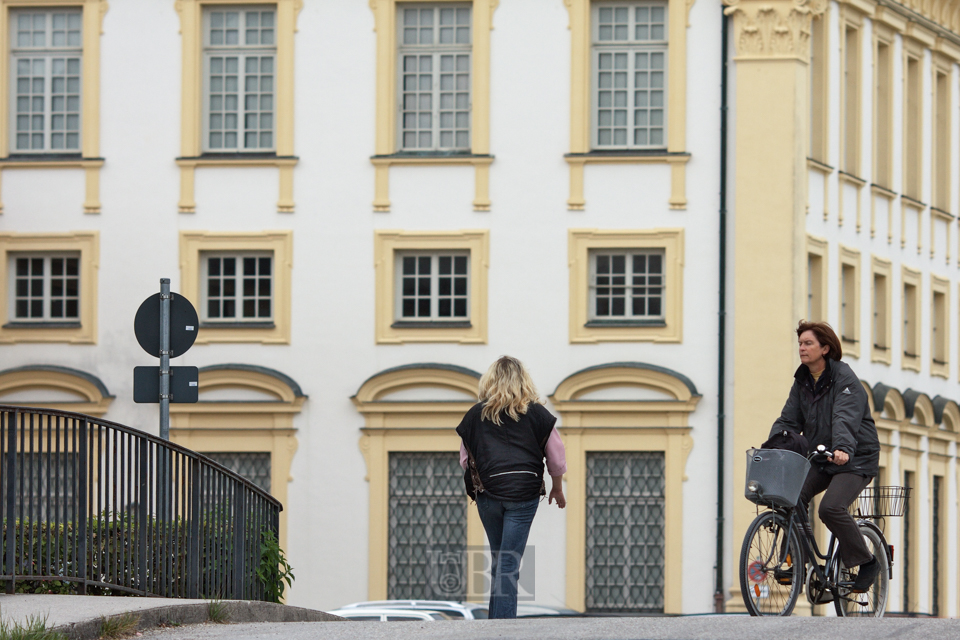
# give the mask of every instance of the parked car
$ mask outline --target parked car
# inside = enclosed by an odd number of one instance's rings
[[[541,605],[525,604],[520,603],[517,607],[517,618],[545,617],[583,617],[583,613],[571,609]]]
[[[465,602],[426,600],[382,600],[353,603],[341,607],[340,611],[364,610],[372,608],[383,608],[421,611],[425,610],[442,612],[452,619],[487,619],[488,610],[486,605]]]
[[[374,607],[359,607],[355,608],[344,608],[327,612],[353,621],[425,621],[448,620],[453,619],[444,612],[431,610],[382,608]]]

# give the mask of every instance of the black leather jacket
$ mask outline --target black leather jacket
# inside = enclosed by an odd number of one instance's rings
[[[795,379],[788,398],[780,416],[773,425],[770,435],[784,429],[803,434],[807,438],[811,452],[822,443],[829,451],[842,450],[851,457],[844,466],[828,462],[821,465],[823,471],[830,474],[853,473],[867,477],[875,477],[879,471],[880,444],[866,393],[857,376],[845,362],[827,359],[824,371],[815,383],[806,365],[801,365],[794,374]]]

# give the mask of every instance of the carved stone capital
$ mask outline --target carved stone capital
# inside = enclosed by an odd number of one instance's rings
[[[734,35],[738,57],[756,58],[760,57],[775,58],[792,57],[808,60],[809,52],[810,24],[812,19],[821,15],[826,7],[826,0],[724,0],[725,14],[734,17]]]

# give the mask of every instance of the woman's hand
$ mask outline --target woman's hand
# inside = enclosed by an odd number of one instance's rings
[[[553,481],[551,490],[548,497],[548,504],[552,504],[555,499],[558,507],[562,509],[565,507],[566,503],[562,488],[562,476],[551,476]]]
[[[832,460],[833,464],[842,465],[846,464],[849,460],[849,455],[845,452],[837,449],[834,453]]]

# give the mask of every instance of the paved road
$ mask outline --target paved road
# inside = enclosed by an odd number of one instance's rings
[[[768,638],[779,640],[837,640],[842,637],[875,640],[956,640],[960,635],[960,620],[922,619],[854,619],[816,618],[757,619],[744,616],[696,616],[673,618],[612,618],[457,621],[429,622],[378,622],[260,623],[229,625],[206,624],[145,631],[142,638],[154,640],[501,640],[506,638],[518,640],[745,640]]]

